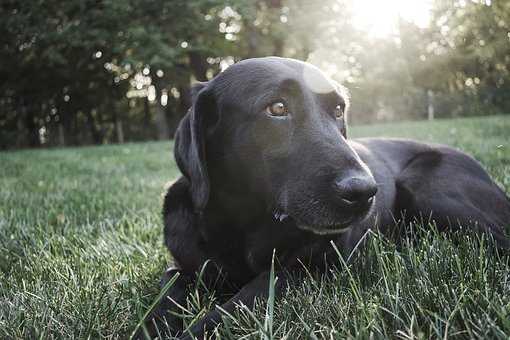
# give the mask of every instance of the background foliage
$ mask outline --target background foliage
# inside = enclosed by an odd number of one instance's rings
[[[428,116],[445,117],[510,112],[510,3],[506,0],[433,0],[430,26],[423,28],[401,19],[396,34],[382,38],[370,36],[351,23],[352,0],[195,0],[191,1],[117,0],[23,0],[4,0],[0,6],[0,148],[33,147],[43,145],[73,145],[170,138],[189,105],[190,83],[209,79],[233,62],[249,57],[276,55],[312,61],[350,88],[353,100],[352,118],[355,123],[402,119],[423,119]]]

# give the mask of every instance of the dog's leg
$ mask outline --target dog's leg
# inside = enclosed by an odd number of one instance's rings
[[[145,331],[151,339],[159,334],[169,336],[178,336],[182,331],[183,326],[182,319],[177,315],[182,313],[180,306],[186,306],[186,297],[188,293],[188,286],[193,280],[176,267],[169,267],[162,276],[160,283],[162,290],[177,274],[177,277],[173,283],[144,321],[145,330],[140,328],[133,337],[135,339],[146,339]]]
[[[303,270],[321,273],[325,272],[329,266],[338,263],[338,256],[342,256],[347,260],[361,243],[365,232],[361,231],[349,239],[340,238],[335,241],[336,248],[331,244],[333,241],[324,240],[296,250],[292,255],[288,257],[283,265],[283,269],[275,271],[274,291],[277,297],[283,293],[291,281],[291,277],[295,277],[304,273]],[[250,309],[254,308],[255,298],[266,300],[269,292],[270,276],[270,272],[266,270],[244,286],[231,298],[220,306],[208,313],[189,329],[185,330],[179,340],[203,339],[205,332],[210,331],[221,322],[222,312],[232,313],[237,305],[243,305]]]
[[[182,336],[178,339],[185,340],[183,339],[190,340],[196,338],[203,339],[205,332],[212,330],[215,326],[221,322],[222,314],[221,310],[231,313],[235,309],[236,305],[244,305],[249,308],[253,308],[254,304],[256,298],[267,299],[269,288],[269,284],[270,272],[265,272],[260,274],[254,279],[243,287],[239,292],[218,308],[211,311],[189,329],[184,331]],[[288,277],[283,271],[275,272],[276,281],[275,279],[275,294],[279,294],[284,290],[288,283]]]

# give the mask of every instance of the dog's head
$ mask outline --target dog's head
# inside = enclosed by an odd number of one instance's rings
[[[175,156],[180,169],[190,182],[192,199],[196,210],[203,211],[211,197],[229,197],[233,200],[251,200],[254,212],[261,207],[278,218],[289,217],[295,220],[297,226],[320,234],[342,232],[352,223],[365,217],[373,203],[377,187],[372,174],[346,140],[346,114],[347,100],[344,90],[312,65],[291,59],[270,57],[244,60],[232,66],[209,82],[196,85],[193,91],[193,106],[181,122],[176,135]]]

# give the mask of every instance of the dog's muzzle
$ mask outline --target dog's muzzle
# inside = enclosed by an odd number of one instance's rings
[[[342,225],[327,226],[313,227],[307,225],[301,224],[297,224],[298,228],[307,231],[311,232],[318,235],[327,235],[342,234],[350,230],[351,229],[351,225],[349,224],[348,226]]]

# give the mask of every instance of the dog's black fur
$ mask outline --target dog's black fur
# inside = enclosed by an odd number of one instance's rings
[[[203,278],[208,285],[217,279],[220,271],[223,279],[216,289],[231,296],[221,307],[230,312],[238,302],[252,307],[254,297],[264,297],[268,290],[268,275],[274,248],[279,262],[277,290],[286,287],[288,273],[303,270],[303,262],[310,270],[322,270],[333,256],[332,241],[347,255],[370,227],[392,233],[396,219],[406,215],[407,221],[419,217],[434,221],[440,229],[453,229],[463,226],[490,234],[501,248],[510,248],[510,242],[504,235],[504,226],[510,224],[510,202],[505,194],[472,157],[446,146],[426,144],[408,140],[372,138],[347,140],[345,117],[335,117],[335,110],[345,110],[347,100],[339,87],[311,65],[291,59],[268,57],[239,62],[208,82],[196,85],[193,95],[193,106],[180,123],[175,142],[175,157],[183,176],[168,189],[164,204],[165,242],[178,267],[165,272],[163,282],[179,271],[179,277],[148,322],[149,329],[163,318],[180,338],[201,337],[221,320],[221,314],[217,309],[210,312],[190,329],[183,332],[181,322],[168,311],[177,310],[176,304],[185,304],[186,289],[209,259]],[[266,108],[275,102],[282,102],[288,107],[288,115],[272,117]]]

